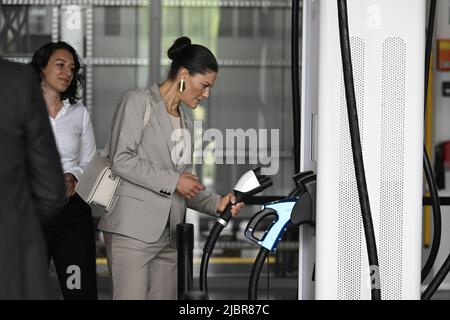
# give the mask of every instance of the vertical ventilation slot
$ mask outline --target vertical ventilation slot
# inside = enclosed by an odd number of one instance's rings
[[[339,201],[338,216],[338,284],[337,288],[338,292],[337,299],[348,299],[352,300],[361,298],[361,290],[360,286],[361,272],[361,255],[363,235],[362,220],[355,175],[348,121],[347,106],[345,95],[345,91],[342,68],[341,66],[340,85],[340,97],[339,162],[339,193],[338,197]],[[362,38],[358,37],[351,37],[350,41],[354,82],[358,116],[359,127],[362,149],[364,152],[364,116],[365,52],[365,44]]]
[[[405,135],[404,126],[405,110],[406,58],[406,44],[400,37],[390,37],[383,42],[382,63],[381,140],[380,214],[379,227],[380,234],[379,241],[379,256],[382,299],[402,299],[402,286],[403,222],[404,156],[404,143]]]

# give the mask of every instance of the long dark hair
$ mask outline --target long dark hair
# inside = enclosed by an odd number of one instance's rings
[[[168,76],[169,79],[174,80],[176,77],[179,70],[182,66],[188,70],[190,75],[194,75],[198,73],[203,74],[209,71],[218,72],[218,64],[216,59],[212,52],[207,48],[201,45],[195,44],[191,44],[191,39],[185,36],[182,36],[175,40],[172,46],[168,49],[167,54],[172,61]]]
[[[74,65],[73,78],[69,86],[66,91],[61,94],[61,100],[69,99],[70,104],[74,104],[82,96],[78,96],[78,89],[83,86],[82,76],[80,72],[81,67],[78,55],[76,51],[72,46],[65,42],[60,41],[58,42],[50,42],[45,44],[34,53],[30,64],[34,69],[38,75],[41,82],[42,82],[42,71],[47,65],[49,60],[53,53],[57,50],[62,49],[66,50],[71,53],[74,61]]]

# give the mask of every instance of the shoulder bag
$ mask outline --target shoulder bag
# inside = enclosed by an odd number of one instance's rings
[[[104,207],[105,212],[108,212],[111,208],[116,191],[120,184],[122,178],[116,174],[111,170],[109,156],[109,149],[110,139],[109,137],[102,152],[96,154],[86,167],[79,182],[76,187],[76,191],[80,196],[87,203]],[[146,126],[150,117],[150,102],[148,98],[147,100],[143,123],[143,131]],[[147,89],[147,96],[149,93]]]

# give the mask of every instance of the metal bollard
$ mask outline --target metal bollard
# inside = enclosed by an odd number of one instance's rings
[[[194,248],[193,224],[185,223],[181,223],[177,225],[177,267],[178,299],[183,300],[186,298],[186,294],[193,289],[193,246]]]

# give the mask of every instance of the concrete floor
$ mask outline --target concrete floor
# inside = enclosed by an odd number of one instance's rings
[[[247,300],[248,294],[248,284],[251,265],[246,263],[233,265],[228,263],[223,265],[210,265],[208,273],[208,286],[210,299],[215,300]],[[279,300],[296,300],[297,294],[297,278],[292,276],[288,277],[281,277],[275,276],[273,272],[270,273],[268,283],[266,267],[263,269],[259,283],[258,297],[262,299]],[[98,299],[102,300],[111,300],[111,291],[107,268],[101,263],[97,268]],[[60,293],[59,284],[55,273],[52,269],[50,273],[51,289],[51,299],[63,299]],[[198,278],[198,264],[194,268],[194,289],[198,290],[199,279]],[[214,271],[221,270],[220,274]],[[266,289],[269,284],[269,290]]]
[[[212,264],[208,273],[208,281],[209,295],[211,300],[247,300],[248,294],[248,289],[249,275],[251,268],[251,264],[242,263],[238,264]],[[297,300],[297,275],[277,276],[273,272],[269,272],[269,280],[267,277],[267,270],[265,267],[262,271],[259,283],[258,298],[262,300]],[[98,296],[100,300],[111,300],[111,292],[107,269],[104,264],[97,265],[98,283]],[[50,274],[51,282],[51,299],[57,300],[62,299],[59,287],[55,273],[51,270]],[[450,300],[450,290],[438,290],[434,295],[433,300]],[[198,289],[198,265],[194,265],[194,289]]]

